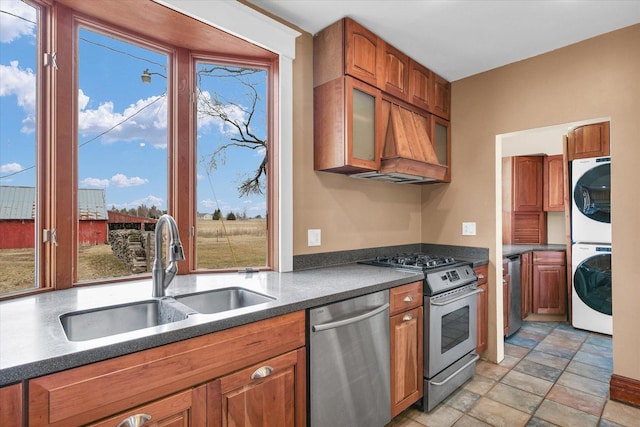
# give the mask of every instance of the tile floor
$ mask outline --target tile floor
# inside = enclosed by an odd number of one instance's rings
[[[583,427],[640,426],[640,409],[608,399],[610,376],[612,372],[612,340],[609,336],[577,330],[562,322],[524,322],[520,330],[505,341],[505,358],[499,365],[482,360],[478,362],[475,376],[430,413],[426,414],[413,407],[400,414],[386,427],[508,426],[574,426]]]

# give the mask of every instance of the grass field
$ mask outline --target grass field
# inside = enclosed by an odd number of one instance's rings
[[[197,225],[197,269],[214,269],[252,267],[261,267],[267,264],[267,244],[266,221],[262,219],[228,221],[198,220]],[[0,294],[8,292],[32,288],[35,282],[34,261],[34,249],[0,249]],[[116,257],[112,254],[110,245],[82,246],[79,251],[78,276],[80,280],[91,280],[103,278],[127,276],[131,274],[127,267]],[[187,244],[187,239],[182,237],[183,245]]]

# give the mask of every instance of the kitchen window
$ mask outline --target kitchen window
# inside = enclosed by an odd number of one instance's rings
[[[180,274],[202,271],[254,268],[278,268],[278,240],[274,234],[278,227],[277,190],[278,172],[278,134],[274,119],[276,69],[278,64],[278,55],[152,2],[101,3],[62,1],[31,6],[41,16],[50,16],[33,47],[47,63],[33,67],[44,75],[35,87],[38,94],[35,110],[46,113],[38,123],[39,131],[34,138],[32,184],[35,189],[33,234],[34,240],[29,270],[32,274],[27,284],[9,283],[9,289],[0,289],[0,297],[31,289],[62,289],[81,284],[101,283],[129,278],[148,277],[149,273],[129,270],[99,270],[113,254],[93,254],[94,247],[112,249],[107,239],[110,230],[135,226],[142,232],[152,230],[154,217],[166,211],[177,219],[188,262],[179,263]],[[210,205],[208,210],[202,209],[204,190],[198,164],[206,154],[196,146],[203,132],[196,119],[198,115],[197,84],[204,71],[196,69],[198,65],[223,65],[228,70],[252,70],[259,99],[255,107],[254,123],[247,127],[257,139],[270,144],[253,152],[252,162],[262,157],[265,161],[260,184],[262,191],[261,212],[245,209],[241,203],[228,210]],[[262,226],[258,243],[261,253],[257,259],[217,264],[195,258],[208,247],[204,238],[198,239],[199,221],[212,220],[218,209],[223,221],[257,220]],[[110,194],[134,187],[152,186],[156,187],[138,198],[111,198]],[[241,185],[248,170],[241,170],[228,182],[216,182],[218,188]],[[1,165],[6,170],[13,154],[3,149]],[[2,276],[16,265],[1,264],[0,272]],[[97,228],[88,228],[83,221],[102,222]],[[128,95],[115,102],[116,90]],[[2,2],[3,10],[7,4],[24,4],[19,1]],[[142,167],[146,163],[153,164],[152,173]],[[242,102],[236,102],[236,106],[252,107]],[[1,185],[12,186],[4,177]],[[0,92],[2,103],[9,99]],[[247,82],[237,84],[248,90]],[[131,9],[123,13],[123,3]],[[256,170],[261,170],[261,161],[256,164]],[[246,251],[241,246],[235,253]]]

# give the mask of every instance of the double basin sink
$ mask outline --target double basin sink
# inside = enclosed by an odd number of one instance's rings
[[[185,320],[192,314],[214,314],[274,301],[274,297],[258,293],[248,289],[239,287],[231,287],[171,297],[129,303],[67,313],[60,316],[61,323],[67,338],[71,341],[84,341],[142,329],[157,326],[169,324]]]

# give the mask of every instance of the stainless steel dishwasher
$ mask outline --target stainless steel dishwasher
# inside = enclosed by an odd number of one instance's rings
[[[505,336],[508,337],[518,331],[522,324],[521,315],[522,311],[521,307],[522,301],[521,278],[521,255],[512,255],[506,257],[508,260],[508,273],[510,277],[510,286],[509,290],[510,294],[509,305],[509,319],[508,330]]]
[[[310,427],[382,427],[390,421],[390,347],[389,324],[389,291],[385,290],[309,310],[310,345],[309,358],[309,378],[310,384],[309,413]]]

